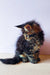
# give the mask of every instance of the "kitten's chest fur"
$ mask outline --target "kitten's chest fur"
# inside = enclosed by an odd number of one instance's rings
[[[32,36],[30,41],[27,41],[24,36],[25,35],[23,35],[19,37],[19,39],[17,43],[17,50],[22,54],[24,52],[28,53],[28,54],[32,53],[33,55],[34,51],[35,51],[39,49],[40,47],[40,43],[39,38],[35,35],[36,36]],[[30,38],[30,37],[28,38],[29,40]]]

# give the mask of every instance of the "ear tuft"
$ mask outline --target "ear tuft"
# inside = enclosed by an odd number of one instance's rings
[[[14,27],[22,28],[25,26],[23,25],[19,25],[17,26]]]

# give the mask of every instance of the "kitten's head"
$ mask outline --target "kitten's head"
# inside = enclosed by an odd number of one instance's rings
[[[27,40],[27,34],[28,36],[33,34],[37,34],[42,31],[42,30],[40,26],[37,22],[33,21],[28,21],[30,22],[27,22],[21,25],[15,26],[22,29],[22,33],[23,33],[26,40]]]
[[[42,30],[39,24],[34,21],[31,21],[27,22],[23,24],[16,26],[17,27],[22,29],[23,35],[25,33],[29,34],[36,33],[40,32]]]

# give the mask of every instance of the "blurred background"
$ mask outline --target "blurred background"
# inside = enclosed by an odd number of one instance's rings
[[[45,40],[44,44],[41,48],[40,53],[43,54],[50,54],[50,0],[0,0],[0,53],[15,53],[16,45],[16,44],[18,37],[22,34],[20,29],[14,27],[14,26],[19,25],[28,21],[33,20],[37,21],[41,26],[42,30],[43,29],[45,36]]]

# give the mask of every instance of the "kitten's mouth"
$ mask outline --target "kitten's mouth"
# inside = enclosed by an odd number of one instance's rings
[[[29,36],[29,37],[33,37],[37,34],[35,33],[30,35]]]

